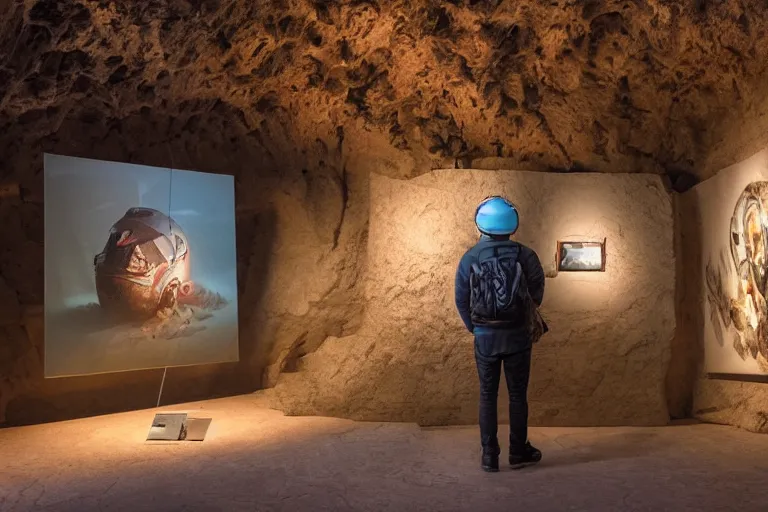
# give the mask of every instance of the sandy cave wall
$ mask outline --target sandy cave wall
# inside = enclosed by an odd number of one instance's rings
[[[476,419],[477,381],[471,338],[459,320],[454,306],[453,287],[456,266],[461,255],[477,240],[472,218],[477,203],[491,193],[503,193],[515,201],[521,212],[521,227],[516,238],[536,249],[547,272],[554,271],[557,240],[607,240],[607,264],[605,273],[561,273],[547,280],[543,313],[552,331],[536,346],[530,393],[532,425],[659,425],[668,422],[665,380],[675,328],[674,305],[675,271],[674,265],[672,202],[659,177],[650,175],[553,174],[506,171],[442,170],[408,181],[374,177],[371,182],[371,215],[367,256],[366,308],[362,327],[352,336],[329,339],[315,352],[302,358],[295,371],[281,374],[273,395],[274,405],[289,414],[312,414],[342,416],[362,420],[417,421],[425,425],[473,423]]]
[[[699,419],[710,422],[734,425],[756,432],[768,432],[768,374],[749,353],[743,360],[734,348],[735,324],[724,325],[713,300],[719,297],[708,284],[706,267],[708,263],[722,275],[723,304],[730,304],[730,298],[737,298],[735,275],[730,253],[730,223],[738,197],[750,182],[768,180],[768,150],[763,150],[747,159],[725,169],[680,197],[684,213],[681,217],[681,232],[685,234],[680,255],[687,263],[685,270],[685,296],[680,304],[683,322],[682,327],[690,341],[688,353],[694,357],[695,381],[693,396],[692,414]],[[727,378],[708,378],[710,373],[731,375]],[[749,382],[755,377],[765,382]]]

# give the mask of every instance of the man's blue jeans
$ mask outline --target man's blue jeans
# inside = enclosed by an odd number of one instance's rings
[[[527,392],[529,380],[531,363],[531,349],[507,355],[500,355],[488,356],[481,354],[476,343],[475,348],[475,355],[480,383],[480,396],[479,419],[482,446],[484,453],[492,453],[499,454],[497,404],[501,370],[503,366],[509,397],[509,416],[510,426],[509,447],[511,455],[524,455],[527,440],[528,412]]]

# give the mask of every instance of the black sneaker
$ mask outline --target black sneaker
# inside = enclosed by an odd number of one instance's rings
[[[499,472],[499,458],[498,454],[488,453],[483,453],[481,462],[481,466],[483,471],[490,472]]]
[[[519,469],[536,464],[541,461],[542,455],[541,451],[532,446],[528,441],[524,448],[524,454],[520,455],[514,455],[510,453],[509,458],[509,463],[512,469]]]

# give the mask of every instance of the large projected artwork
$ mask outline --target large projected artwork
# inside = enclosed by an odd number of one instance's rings
[[[768,151],[763,151],[746,160],[721,171],[716,176],[697,185],[693,191],[698,217],[699,232],[689,237],[689,242],[696,245],[691,248],[701,251],[700,270],[700,305],[703,318],[704,371],[710,374],[768,375],[768,252]]]
[[[231,176],[150,167],[50,155],[45,155],[45,377],[56,377],[162,367],[238,361],[238,341],[234,198],[234,184]]]
[[[722,251],[719,259],[707,262],[706,271],[707,298],[710,310],[710,319],[717,344],[722,347],[730,346],[742,361],[755,361],[760,372],[768,374],[768,304],[766,300],[768,293],[766,268],[768,264],[768,181],[757,181],[747,185],[737,200],[730,222],[728,237],[729,246],[727,254]]]

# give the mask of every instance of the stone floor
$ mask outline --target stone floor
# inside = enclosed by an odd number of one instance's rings
[[[768,436],[712,425],[691,425],[657,428],[532,428],[531,437],[544,453],[544,459],[538,467],[486,475],[478,469],[477,429],[471,428],[421,429],[411,424],[374,424],[324,418],[291,418],[266,408],[259,397],[251,395],[163,409],[188,411],[214,419],[207,440],[201,443],[148,443],[143,440],[155,411],[150,410],[44,425],[0,430],[0,511],[49,510],[130,510],[367,511],[519,511],[768,511]]]

